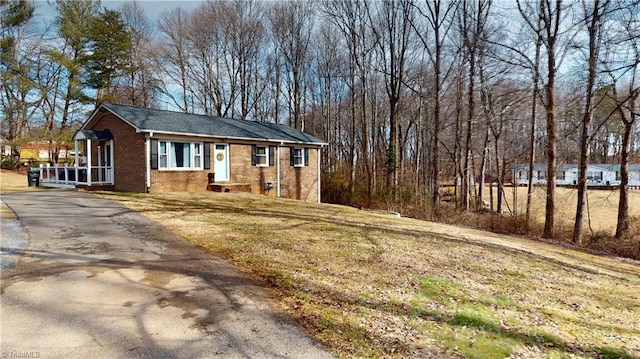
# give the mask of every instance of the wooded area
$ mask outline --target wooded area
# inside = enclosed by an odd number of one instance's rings
[[[162,13],[156,22],[147,18],[139,2],[124,2],[118,11],[102,8],[99,1],[57,1],[52,5],[57,13],[50,23],[34,17],[35,7],[46,5],[24,0],[0,0],[0,60],[2,135],[12,147],[12,164],[18,164],[19,146],[30,141],[49,141],[54,148],[68,141],[74,129],[100,101],[250,120],[284,123],[328,141],[322,157],[323,201],[367,207],[380,207],[438,221],[444,214],[445,199],[459,211],[483,211],[483,199],[496,196],[496,212],[503,212],[505,185],[511,183],[511,165],[547,163],[547,188],[544,238],[555,238],[554,199],[557,164],[580,163],[574,242],[582,245],[588,162],[621,163],[620,203],[616,238],[629,235],[627,163],[640,161],[640,74],[640,0],[548,0],[495,2],[488,0],[308,1],[208,1],[191,13],[179,8]],[[528,206],[527,214],[508,208],[512,215],[531,220]],[[489,195],[483,192],[486,184],[491,184]],[[533,185],[529,176],[529,199]]]

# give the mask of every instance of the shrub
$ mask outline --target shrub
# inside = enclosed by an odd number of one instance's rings
[[[6,160],[2,160],[1,165],[0,167],[3,169],[11,170],[15,169],[15,165],[13,161],[10,159],[4,159]]]

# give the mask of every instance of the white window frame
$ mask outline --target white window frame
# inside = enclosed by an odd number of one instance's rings
[[[203,156],[202,152],[203,146],[203,142],[198,142],[175,140],[176,141],[168,140],[158,140],[158,169],[162,171],[180,171],[203,170]],[[172,143],[180,143],[189,145],[189,167],[171,167],[172,159]],[[165,152],[161,152],[163,143],[165,146]],[[166,158],[166,162],[163,164],[162,158]],[[194,166],[197,161],[200,166]]]
[[[191,168],[202,169],[203,167],[203,162],[202,150],[203,146],[201,143],[197,142],[193,142],[194,143],[191,143],[192,156],[190,164],[191,163],[193,164]],[[195,164],[198,163],[198,165]]]
[[[168,141],[158,141],[158,169],[166,169],[169,167],[168,150],[169,145]],[[163,149],[163,144],[164,146],[164,152]]]
[[[261,167],[268,167],[269,165],[269,146],[263,145],[256,145],[255,155],[256,159],[256,166]],[[264,149],[264,154],[260,154],[260,149]],[[261,159],[264,159],[264,163],[261,163]]]
[[[305,165],[305,149],[303,148],[293,148],[294,153],[293,154],[294,163],[294,167],[304,167]]]
[[[603,180],[603,172],[601,171],[587,171],[587,180],[592,181],[598,182],[602,182]]]

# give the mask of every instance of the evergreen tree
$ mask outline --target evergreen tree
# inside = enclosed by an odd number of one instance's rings
[[[74,109],[77,105],[90,102],[90,98],[84,91],[86,87],[82,80],[85,60],[89,53],[90,33],[94,17],[100,8],[100,0],[79,1],[69,0],[59,0],[54,4],[58,14],[55,20],[57,34],[63,43],[61,47],[54,47],[49,50],[50,57],[64,68],[60,73],[60,85],[57,89],[58,93],[54,98],[59,98],[60,104],[52,106],[54,110],[60,108],[62,112],[51,116],[59,118],[60,124],[58,130],[59,134],[65,133]],[[57,162],[59,150],[56,146],[52,151],[53,162]]]
[[[131,46],[131,39],[120,13],[112,10],[104,9],[93,21],[90,35],[91,43],[90,47],[91,53],[87,58],[86,66],[88,71],[87,84],[91,87],[97,89],[96,103],[111,101],[115,99],[116,80],[130,71],[128,57]]]
[[[27,23],[31,20],[35,7],[25,0],[14,1],[0,0],[0,116],[2,120],[2,136],[9,140],[12,145],[12,159],[15,164],[19,163],[19,147],[15,146],[17,140],[25,135],[28,121],[30,116],[29,111],[32,106],[32,100],[29,95],[36,86],[31,77],[31,61],[20,54],[19,40],[24,32]]]

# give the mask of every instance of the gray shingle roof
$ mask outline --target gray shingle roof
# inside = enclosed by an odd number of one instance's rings
[[[84,130],[80,130],[75,133],[73,138],[74,140],[79,139],[105,140],[110,140],[114,138],[109,130],[104,131]]]
[[[222,138],[291,143],[302,143],[320,145],[326,145],[326,142],[288,126],[277,124],[200,115],[163,110],[151,109],[107,103],[100,105],[118,116],[141,132],[152,132],[172,134],[207,136]]]

